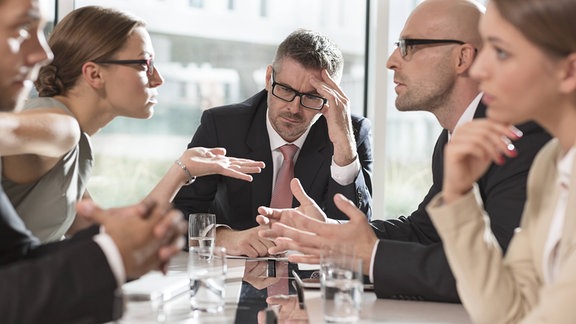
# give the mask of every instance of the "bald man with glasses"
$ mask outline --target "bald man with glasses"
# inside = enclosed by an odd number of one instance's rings
[[[290,261],[313,263],[322,245],[331,245],[341,242],[356,241],[354,252],[364,260],[364,272],[374,284],[377,297],[382,298],[459,302],[455,281],[445,256],[441,240],[425,209],[430,201],[442,188],[444,146],[459,126],[475,118],[485,118],[486,109],[478,83],[469,76],[469,70],[482,44],[477,24],[484,11],[484,7],[471,0],[426,0],[416,7],[407,20],[397,43],[397,48],[388,59],[387,67],[394,72],[397,109],[401,111],[429,111],[435,116],[443,129],[435,145],[432,158],[432,186],[416,210],[408,216],[401,216],[395,219],[367,221],[359,210],[340,199],[339,205],[352,220],[346,224],[325,224],[290,210],[285,218],[279,211],[261,210],[268,219],[285,224],[272,225],[272,231],[263,231],[261,235],[268,238],[287,237],[293,240],[278,239],[271,253],[288,249],[306,251],[311,254],[302,256],[290,255]],[[477,193],[489,215],[491,229],[502,248],[506,250],[514,230],[518,226],[526,198],[526,180],[533,158],[550,137],[545,131],[533,122],[517,126],[525,135],[513,144],[522,154],[520,158],[510,159],[502,158],[502,164],[492,164],[477,183]],[[319,218],[314,208],[309,208],[303,213]],[[300,194],[302,206],[312,203]],[[301,233],[297,229],[306,229],[308,233]],[[269,220],[264,219],[258,221],[264,223]]]

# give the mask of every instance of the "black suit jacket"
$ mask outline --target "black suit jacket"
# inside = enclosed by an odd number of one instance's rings
[[[0,321],[4,323],[100,323],[119,318],[122,313],[122,299],[116,295],[117,282],[100,247],[92,239],[92,235],[98,231],[96,226],[81,233],[72,239],[40,246],[38,240],[26,229],[0,186]]]
[[[255,220],[258,206],[268,206],[271,200],[273,172],[272,156],[266,124],[267,98],[268,92],[263,90],[242,103],[210,109],[203,113],[201,123],[188,147],[225,147],[229,156],[247,158],[265,162],[267,167],[263,169],[261,174],[253,174],[253,182],[248,182],[217,175],[200,177],[192,184],[181,189],[174,199],[174,206],[183,211],[186,218],[190,213],[211,211],[216,213],[218,223],[226,224],[237,230],[252,228],[257,225]],[[372,151],[371,124],[367,118],[352,116],[352,123],[356,140],[358,157],[362,167],[361,171],[352,184],[343,187],[332,179],[330,169],[333,153],[333,146],[328,136],[327,122],[322,115],[312,127],[301,149],[294,168],[295,177],[299,178],[305,190],[332,219],[349,219],[336,208],[333,202],[333,195],[340,192],[353,201],[369,218],[371,213],[371,191]],[[294,199],[293,206],[297,206],[298,202]]]
[[[433,184],[428,193],[415,211],[408,217],[402,216],[397,219],[373,221],[371,224],[380,240],[375,258],[373,271],[376,293],[379,298],[391,298],[459,302],[455,281],[445,256],[440,237],[434,227],[425,209],[432,198],[442,190],[443,174],[443,160],[444,146],[448,139],[448,130],[443,130],[435,146],[432,161]],[[529,169],[535,156],[542,146],[550,139],[550,135],[535,123],[527,123],[519,126],[525,135],[514,143],[518,151],[518,157],[507,159],[505,164],[500,166],[492,164],[478,182],[485,209],[490,217],[491,228],[501,247],[505,251],[520,220],[526,198],[526,182]],[[484,118],[486,106],[479,104],[474,118]]]

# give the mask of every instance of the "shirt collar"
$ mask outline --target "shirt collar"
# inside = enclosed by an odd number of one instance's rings
[[[473,120],[474,116],[475,113],[478,106],[483,95],[483,93],[479,93],[472,101],[461,116],[460,117],[454,129],[455,129],[462,125],[463,124]]]

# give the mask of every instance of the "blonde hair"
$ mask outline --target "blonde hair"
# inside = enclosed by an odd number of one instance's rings
[[[54,59],[50,64],[42,67],[35,85],[41,97],[50,97],[58,95],[65,95],[75,84],[82,72],[82,67],[85,62],[111,59],[115,53],[123,47],[135,28],[145,26],[144,22],[121,12],[111,9],[94,6],[88,6],[74,10],[55,26],[48,43],[54,54]]]

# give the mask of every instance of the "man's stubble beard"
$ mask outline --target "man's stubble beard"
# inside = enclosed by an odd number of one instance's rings
[[[415,90],[411,92],[410,90],[406,91],[403,95],[398,95],[395,101],[397,110],[402,112],[409,111],[424,111],[433,112],[446,104],[450,99],[454,90],[455,84],[455,80],[451,78],[445,78],[442,80],[437,80],[437,82],[433,83],[434,87],[428,88],[415,86]]]

